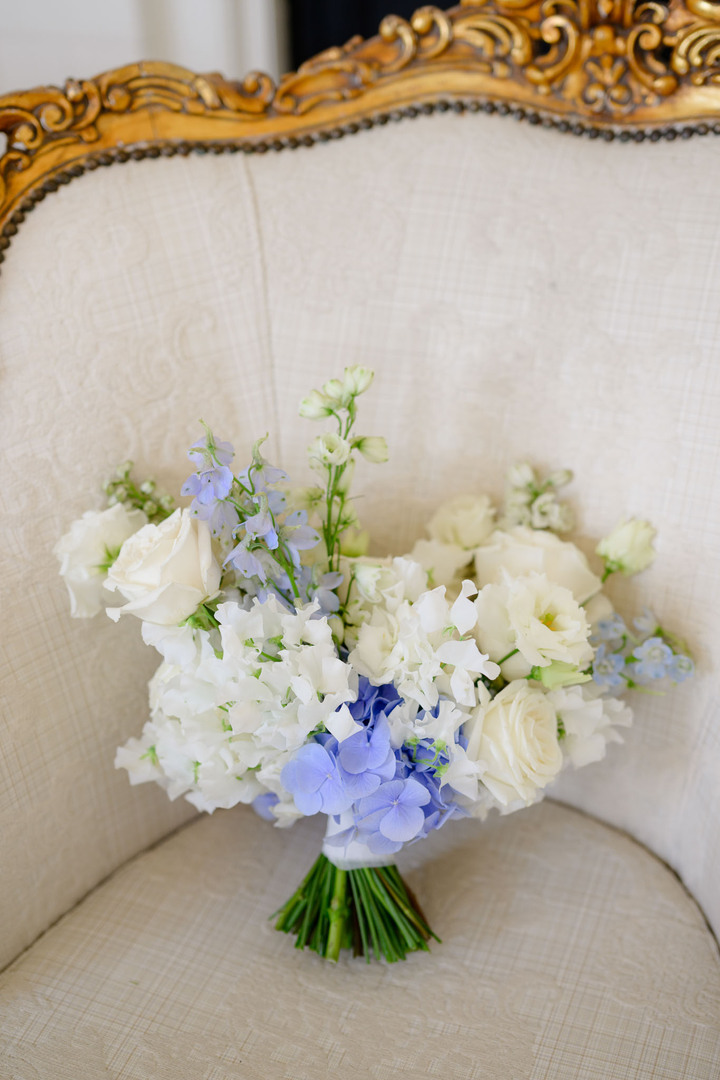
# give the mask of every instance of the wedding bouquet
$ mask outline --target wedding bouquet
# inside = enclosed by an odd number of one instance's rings
[[[234,449],[204,426],[204,436],[188,450],[194,470],[180,491],[193,501],[180,509],[150,481],[137,484],[128,462],[106,486],[107,509],[87,512],[55,546],[75,617],[93,616],[108,602],[107,615],[140,618],[143,640],[163,657],[149,687],[150,717],[142,733],[117,751],[116,762],[135,784],[151,780],[205,812],[247,803],[280,828],[318,812],[328,817],[324,847],[308,876],[275,917],[278,929],[296,934],[296,943],[335,961],[343,948],[395,961],[435,937],[393,862],[399,851],[455,818],[512,812],[537,802],[564,767],[598,761],[633,715],[621,695],[628,690],[648,692],[691,675],[694,667],[683,643],[646,610],[628,626],[601,591],[610,573],[635,574],[654,559],[652,526],[642,520],[626,520],[597,545],[599,577],[578,547],[556,535],[572,529],[572,512],[557,496],[572,477],[567,470],[540,479],[526,463],[510,469],[504,506],[498,510],[484,493],[457,497],[438,509],[411,551],[396,557],[370,557],[350,491],[356,460],[380,463],[388,459],[385,439],[355,434],[357,398],[371,386],[373,371],[355,366],[303,399],[300,414],[336,426],[311,440],[308,457],[319,483],[293,488],[285,472],[267,463],[257,442],[245,469],[234,469]]]

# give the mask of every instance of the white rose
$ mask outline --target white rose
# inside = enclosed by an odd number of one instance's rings
[[[503,570],[515,577],[535,572],[546,574],[551,581],[570,589],[578,603],[583,604],[601,589],[601,581],[591,570],[585,556],[574,544],[561,540],[551,533],[519,525],[505,531],[497,530],[475,552],[476,580],[479,586],[501,582]]]
[[[479,706],[463,728],[468,741],[466,756],[480,765],[482,782],[505,808],[519,799],[528,805],[537,800],[539,790],[544,788],[556,777],[564,762],[558,738],[556,712],[544,692],[531,688],[525,680],[509,683],[486,707]]]
[[[608,536],[601,540],[596,549],[597,554],[605,561],[607,571],[612,572],[619,571],[626,575],[633,575],[647,568],[655,559],[655,550],[651,544],[657,532],[649,522],[637,519],[631,519],[619,524]]]
[[[217,592],[222,573],[213,555],[210,531],[206,523],[193,515],[187,508],[177,510],[159,525],[147,524],[125,543],[108,576],[106,588],[118,592],[129,601],[123,607],[108,609],[108,614],[116,621],[122,613],[131,613],[144,620],[161,625],[177,625],[192,615],[202,602]]]
[[[457,545],[464,549],[469,550],[481,544],[492,531],[495,512],[488,495],[460,495],[441,506],[427,525],[427,531],[431,538],[444,543]]]
[[[92,617],[100,611],[108,566],[126,540],[144,526],[148,520],[142,510],[129,510],[119,502],[103,511],[87,511],[56,544],[53,551],[60,561],[60,574],[64,578],[70,598],[72,617]]]
[[[479,618],[473,632],[481,649],[501,665],[502,675],[509,680],[528,676],[533,666],[544,667],[556,660],[583,669],[592,661],[593,651],[588,642],[590,627],[583,608],[576,602],[570,590],[550,582],[545,575],[533,573],[519,578],[505,577],[504,584],[484,586],[474,601]]]

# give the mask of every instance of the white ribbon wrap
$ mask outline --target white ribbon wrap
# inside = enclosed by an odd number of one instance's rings
[[[365,844],[357,841],[351,841],[347,846],[328,844],[327,839],[352,826],[354,821],[352,811],[348,810],[340,816],[337,822],[333,816],[328,816],[326,832],[322,850],[322,854],[339,869],[344,870],[389,866],[393,864],[394,860],[386,855],[374,855]]]

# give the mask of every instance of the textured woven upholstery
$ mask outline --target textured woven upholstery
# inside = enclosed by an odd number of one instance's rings
[[[716,1080],[720,1066],[720,969],[715,948],[695,904],[665,868],[632,841],[568,808],[547,803],[532,814],[461,826],[407,852],[402,861],[444,943],[393,967],[344,958],[336,967],[293,949],[291,939],[274,931],[267,919],[317,854],[320,822],[304,822],[292,833],[269,829],[247,809],[202,819],[124,867],[54,928],[0,979],[3,1020],[0,1051],[5,1076],[18,1080],[92,1080],[106,1075],[121,1080],[393,1080],[420,1076],[486,1080]]]
[[[58,534],[87,506],[105,473],[127,456],[172,487],[184,477],[183,455],[201,416],[242,451],[269,429],[269,454],[301,480],[310,426],[295,417],[298,397],[348,362],[368,363],[379,373],[362,418],[368,434],[388,434],[392,461],[359,474],[361,511],[378,551],[404,550],[419,536],[428,511],[442,497],[468,489],[501,493],[503,469],[518,458],[577,470],[581,533],[598,537],[623,515],[638,511],[661,526],[657,567],[638,581],[613,587],[619,602],[631,609],[649,600],[693,643],[702,676],[667,698],[636,701],[636,725],[606,762],[561,779],[557,796],[627,831],[671,864],[717,929],[720,925],[720,730],[710,656],[720,636],[718,465],[720,294],[720,141],[610,146],[517,126],[497,118],[444,116],[416,120],[293,154],[146,161],[85,176],[42,203],[16,236],[0,280],[0,377],[5,406],[0,595],[7,633],[0,654],[4,712],[0,782],[2,963],[9,961],[115,868],[191,816],[157,790],[133,789],[112,768],[114,747],[142,726],[152,656],[139,643],[138,625],[71,622],[50,549]],[[547,816],[538,818],[551,874],[564,849]],[[167,847],[232,828],[220,816],[190,828]],[[34,949],[5,983],[12,1000],[16,976],[33,994]],[[48,949],[73,923],[84,936],[81,909],[37,947],[50,964]],[[270,868],[277,898],[296,883],[284,864]],[[127,870],[152,882],[163,848]],[[638,861],[676,889],[671,877],[634,847]],[[104,890],[102,921],[125,908]],[[190,947],[181,927],[166,949]],[[637,964],[648,994],[657,978]],[[266,844],[290,845],[266,827]],[[698,939],[712,940],[695,913]],[[452,920],[455,898],[448,894],[443,909]],[[556,1030],[557,1053],[571,1034]],[[681,924],[693,907],[683,896]]]

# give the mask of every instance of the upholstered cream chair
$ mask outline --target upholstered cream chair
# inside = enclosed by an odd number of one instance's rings
[[[3,423],[1,900],[0,1075],[15,1080],[193,1080],[442,1077],[506,1080],[709,1080],[720,1076],[720,852],[720,717],[712,656],[720,638],[720,139],[720,5],[713,0],[636,5],[628,0],[490,0],[383,23],[381,37],[326,54],[276,87],[260,76],[239,85],[152,64],[0,100],[0,124],[10,138],[0,169],[4,186],[0,318]],[[92,499],[109,470],[127,456],[171,487],[185,476],[184,453],[202,417],[243,451],[269,430],[271,458],[302,478],[309,427],[296,417],[299,397],[351,361],[377,368],[364,416],[368,430],[389,435],[391,459],[364,492],[363,513],[378,552],[407,550],[438,499],[470,489],[500,495],[505,467],[518,459],[576,469],[581,535],[598,538],[624,514],[643,513],[660,526],[659,558],[652,571],[611,591],[626,610],[651,602],[694,646],[700,676],[666,697],[637,700],[635,725],[605,761],[558,783],[553,801],[512,817],[455,825],[403,855],[402,865],[444,943],[395,967],[345,959],[336,967],[297,951],[267,922],[318,852],[319,822],[276,831],[246,808],[202,818],[150,787],[132,789],[113,767],[114,748],[143,725],[152,660],[135,625],[71,621],[51,546]]]

